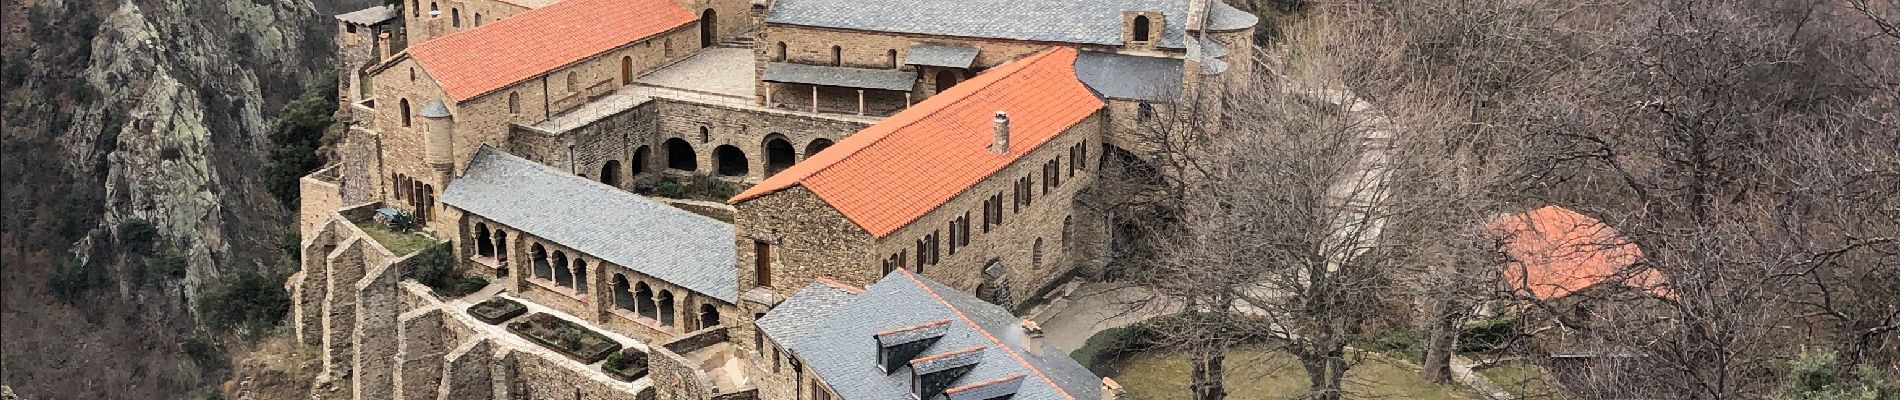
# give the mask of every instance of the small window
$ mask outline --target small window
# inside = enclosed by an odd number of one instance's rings
[[[576,72],[569,72],[566,77],[566,89],[570,92],[578,92],[579,87],[579,83],[578,76]]]
[[[421,10],[419,0],[412,0],[409,8],[412,12],[412,16],[415,16],[419,17],[421,14]]]
[[[778,42],[776,46],[777,54],[776,52],[775,61],[784,61],[788,58],[787,45],[785,42]]]
[[[508,99],[509,112],[512,114],[519,114],[521,111],[518,92],[510,92]]]
[[[417,74],[415,68],[412,67],[408,69],[408,74],[409,80],[413,82],[417,79]]]
[[[430,7],[430,17],[436,17],[440,15],[438,6],[436,2],[431,2]]]
[[[1143,102],[1138,104],[1138,122],[1146,122],[1151,120],[1155,115],[1155,110],[1151,104]]]
[[[1140,15],[1135,17],[1132,24],[1132,40],[1136,42],[1147,42],[1150,38],[1150,21],[1148,17],[1144,15]]]
[[[710,143],[710,128],[706,126],[700,126],[699,129],[699,140],[703,143]]]
[[[474,16],[474,26],[479,27],[484,24],[484,15],[478,12]]]
[[[842,66],[842,52],[841,47],[834,45],[831,49],[831,62],[832,66]]]
[[[1032,266],[1039,268],[1042,264],[1043,260],[1043,241],[1041,238],[1037,238],[1034,242],[1032,248]]]
[[[411,115],[411,107],[407,99],[401,99],[399,102],[400,122],[402,127],[410,127],[412,122]]]
[[[891,49],[887,50],[888,68],[893,69],[897,69],[899,64],[898,63],[898,55],[897,50]]]
[[[451,8],[451,26],[459,28],[461,25],[461,20],[459,12],[459,8]]]
[[[349,23],[345,24],[346,28],[346,32],[349,33],[355,33],[357,32],[357,28],[355,24]]]

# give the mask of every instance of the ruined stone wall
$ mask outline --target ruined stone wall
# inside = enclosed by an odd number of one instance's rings
[[[674,137],[686,141],[694,150],[693,157],[700,173],[715,174],[717,163],[713,153],[720,146],[733,146],[745,155],[747,166],[746,179],[756,182],[767,177],[767,154],[765,147],[768,139],[782,139],[790,143],[799,161],[806,158],[813,144],[821,141],[833,143],[870,125],[866,123],[826,118],[809,115],[735,108],[657,98],[655,114],[658,119],[658,136],[651,142],[641,144],[652,146],[648,170],[659,170],[667,167],[668,154],[663,142]],[[707,134],[701,138],[702,127]]]
[[[313,235],[317,229],[330,220],[325,217],[343,206],[342,189],[341,184],[333,179],[324,179],[328,175],[334,175],[340,167],[330,166],[299,179],[300,192],[299,205],[299,234],[305,236]]]
[[[342,204],[360,204],[383,200],[387,182],[381,158],[381,139],[378,134],[359,125],[352,125],[346,128],[342,140],[337,143],[335,152],[340,159],[335,166]]]
[[[611,381],[602,373],[585,373],[567,368],[541,355],[515,352],[515,371],[514,387],[519,398],[530,399],[615,399],[630,398],[630,392],[626,389],[631,386],[623,382]]]
[[[438,397],[443,377],[444,357],[451,338],[446,329],[444,312],[438,308],[424,308],[405,313],[399,317],[399,339],[394,364],[394,379],[395,399],[433,399]]]
[[[492,380],[491,370],[495,360],[493,354],[495,350],[491,341],[486,338],[478,338],[462,342],[454,349],[445,355],[442,368],[441,387],[437,390],[442,399],[473,399],[491,397],[495,386]]]
[[[711,380],[690,361],[680,355],[662,347],[653,347],[649,354],[649,376],[652,382],[664,382],[654,385],[656,394],[655,398],[659,400],[687,400],[710,399],[716,390]]]
[[[656,119],[653,103],[645,103],[622,112],[604,117],[594,122],[563,132],[550,134],[533,129],[518,127],[511,128],[507,147],[512,154],[596,180],[601,180],[607,162],[614,161],[620,165],[613,181],[622,189],[631,189],[630,182],[642,173],[656,171],[650,161],[658,143]],[[644,166],[634,162],[643,145],[649,164]]]
[[[355,297],[356,318],[352,338],[352,380],[355,399],[362,400],[389,399],[394,397],[387,384],[393,380],[395,359],[389,356],[398,352],[401,306],[398,296],[398,284],[402,279],[403,271],[408,270],[413,259],[413,254],[370,265],[363,277],[352,286],[351,294]],[[374,252],[389,253],[381,245],[367,246]]]
[[[1080,214],[1073,200],[1079,191],[1093,183],[1095,165],[1089,161],[1095,158],[1101,138],[1102,119],[1099,113],[1087,118],[915,221],[876,241],[876,254],[886,257],[903,252],[909,259],[906,265],[928,277],[965,292],[975,293],[985,278],[983,269],[993,261],[1000,261],[1006,270],[1002,279],[1010,290],[1006,307],[1012,308],[1032,298],[1043,288],[1066,276],[1074,266],[1065,249],[1076,238],[1071,234],[1077,224],[1087,224],[1100,218]],[[949,243],[949,221],[966,215],[970,221],[969,244],[951,253]],[[1003,224],[984,229],[982,205],[991,195],[999,195],[1005,203]],[[918,266],[916,241],[927,234],[937,234],[938,264]],[[1014,186],[1018,178],[1030,177],[1031,205],[1024,207],[1014,206]],[[1055,160],[1059,185],[1044,192],[1044,164]],[[1087,169],[1071,169],[1072,150],[1078,146],[1089,148],[1089,154],[1079,166]],[[1041,243],[1039,257],[1036,243]],[[879,263],[868,267],[879,268]]]

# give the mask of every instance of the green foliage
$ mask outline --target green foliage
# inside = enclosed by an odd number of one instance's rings
[[[1877,369],[1862,365],[1851,374],[1845,373],[1834,352],[1830,351],[1805,351],[1788,364],[1780,386],[1770,398],[1776,400],[1875,400],[1900,399],[1900,383],[1882,375]]]
[[[219,346],[201,337],[191,337],[180,343],[180,352],[202,369],[209,371],[221,370],[228,365]]]
[[[1156,339],[1162,334],[1149,325],[1139,323],[1126,326],[1107,329],[1088,338],[1080,349],[1071,352],[1071,357],[1080,364],[1098,373],[1104,372],[1110,364],[1122,358],[1154,347]]]
[[[482,278],[460,274],[455,270],[456,261],[448,246],[436,245],[425,249],[413,256],[409,269],[405,272],[407,277],[415,280],[431,288],[438,295],[448,297],[460,297],[481,289],[489,283]]]
[[[389,218],[386,225],[391,232],[400,233],[409,232],[419,227],[421,222],[414,214],[404,211],[400,211]]]
[[[120,223],[116,228],[118,242],[123,249],[133,254],[145,255],[149,253],[154,247],[160,236],[154,224],[141,219],[132,219]]]
[[[1370,351],[1416,362],[1423,359],[1419,346],[1419,339],[1417,333],[1409,329],[1389,328],[1378,332],[1354,343],[1353,347],[1363,350]]]
[[[290,302],[289,295],[282,287],[283,276],[267,275],[252,271],[244,271],[230,277],[204,293],[199,303],[200,316],[205,325],[220,332],[260,333],[277,324],[289,310]]]
[[[1498,317],[1473,322],[1464,326],[1457,341],[1457,352],[1484,352],[1498,350],[1510,344],[1518,335],[1517,319],[1509,317]]]
[[[141,285],[165,279],[176,279],[185,277],[188,266],[188,261],[184,254],[167,246],[154,255],[142,258],[135,264],[132,276],[134,284]]]
[[[673,198],[681,198],[685,196],[687,192],[687,187],[675,180],[670,178],[665,178],[655,186],[654,192],[658,197]]]
[[[302,251],[301,250],[301,237],[299,233],[295,231],[291,231],[285,233],[280,239],[280,250],[284,252],[293,262],[301,262]]]
[[[0,68],[0,77],[3,77],[4,87],[11,88],[20,86],[25,82],[30,73],[27,63],[28,53],[22,52],[14,52],[7,56],[3,68]]]
[[[79,299],[88,291],[103,286],[109,282],[106,275],[102,269],[77,260],[74,260],[55,267],[50,279],[50,286],[56,296],[70,304],[77,304]]]
[[[700,177],[694,184],[699,188],[698,192],[712,200],[722,201],[731,197],[736,193],[736,189],[729,181],[715,177]]]
[[[271,142],[264,168],[264,181],[267,188],[284,205],[294,205],[298,199],[299,179],[321,166],[316,154],[324,133],[334,122],[332,116],[337,111],[336,86],[335,79],[318,77],[314,86],[310,88],[298,99],[288,103],[271,124],[268,135]]]

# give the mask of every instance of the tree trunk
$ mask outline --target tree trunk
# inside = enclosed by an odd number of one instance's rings
[[[1302,366],[1307,371],[1309,379],[1309,398],[1316,400],[1339,400],[1343,398],[1342,388],[1343,376],[1347,369],[1343,355],[1343,348],[1317,357],[1302,357]]]
[[[1463,318],[1461,308],[1447,300],[1436,302],[1422,342],[1423,354],[1419,376],[1426,381],[1439,384],[1447,384],[1453,379],[1450,364],[1453,354],[1460,323]]]

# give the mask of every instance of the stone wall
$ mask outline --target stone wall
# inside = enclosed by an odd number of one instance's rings
[[[663,347],[653,347],[649,354],[649,377],[654,382],[666,382],[654,385],[657,400],[687,400],[710,399],[716,390],[711,380],[693,363],[677,353],[667,350]]]
[[[307,236],[313,234],[315,230],[328,221],[325,217],[343,206],[342,188],[336,176],[341,170],[338,166],[333,165],[312,173],[299,179],[300,192],[299,207],[299,234]]]
[[[901,65],[913,44],[928,43],[974,47],[980,49],[970,71],[953,70],[959,80],[966,79],[973,73],[1055,46],[1079,47],[1087,49],[1112,50],[1110,46],[1080,46],[1072,44],[922,35],[890,32],[876,32],[789,25],[766,24],[754,52],[760,75],[768,63],[782,61],[813,65],[832,65],[832,47],[837,46],[843,66],[856,68],[916,70],[915,67]],[[935,69],[926,68],[920,75],[920,85],[913,91],[914,99],[920,101],[935,94]],[[768,84],[760,82],[756,96],[763,101]],[[778,53],[779,43],[784,43],[785,53]]]
[[[424,308],[407,312],[399,317],[399,340],[395,356],[393,385],[396,399],[433,399],[438,397],[443,377],[444,358],[450,338],[446,331],[444,312],[438,308]]]
[[[735,222],[737,257],[740,268],[739,285],[742,291],[760,286],[754,276],[757,259],[756,245],[760,242],[768,244],[771,250],[770,268],[771,290],[780,298],[789,297],[819,277],[826,277],[863,288],[883,276],[876,263],[880,254],[873,252],[873,237],[801,185],[780,191],[736,204]]]
[[[408,43],[412,45],[444,35],[472,28],[499,20],[527,10],[528,8],[498,0],[407,0],[403,10],[403,16],[407,29]],[[463,19],[460,27],[454,26],[452,19],[458,9]],[[429,14],[431,4],[439,9],[440,14],[435,16]]]
[[[659,143],[654,104],[649,102],[619,113],[604,117],[591,123],[561,133],[548,133],[516,126],[510,130],[507,148],[515,155],[595,180],[602,180],[602,174],[607,172],[606,164],[611,161],[618,165],[612,181],[618,188],[631,189],[630,181],[664,166],[652,164]],[[646,163],[636,163],[636,154],[645,154]]]
[[[387,387],[393,378],[395,359],[389,356],[398,352],[401,306],[398,296],[398,284],[403,278],[403,271],[409,270],[413,254],[370,265],[362,278],[353,285],[351,292],[355,297],[356,317],[352,339],[352,371],[353,391],[357,400],[389,399],[394,397]],[[387,254],[388,250],[379,245],[371,245],[372,250]],[[359,243],[375,243],[365,238],[359,238]]]
[[[471,399],[487,397],[493,395],[494,385],[491,379],[491,365],[495,363],[493,357],[494,350],[490,340],[486,338],[475,338],[461,343],[445,356],[442,368],[441,386],[438,390],[442,399]]]
[[[810,156],[809,151],[814,143],[832,143],[867,127],[868,123],[819,117],[810,115],[734,108],[707,104],[661,99],[655,99],[654,117],[658,119],[658,137],[641,144],[653,146],[647,171],[656,171],[667,167],[668,154],[663,142],[676,138],[687,142],[694,149],[692,157],[700,174],[716,174],[717,161],[713,154],[719,146],[733,146],[745,156],[747,168],[746,180],[756,182],[768,176],[766,147],[769,140],[785,140],[795,152],[796,159],[801,161]]]

